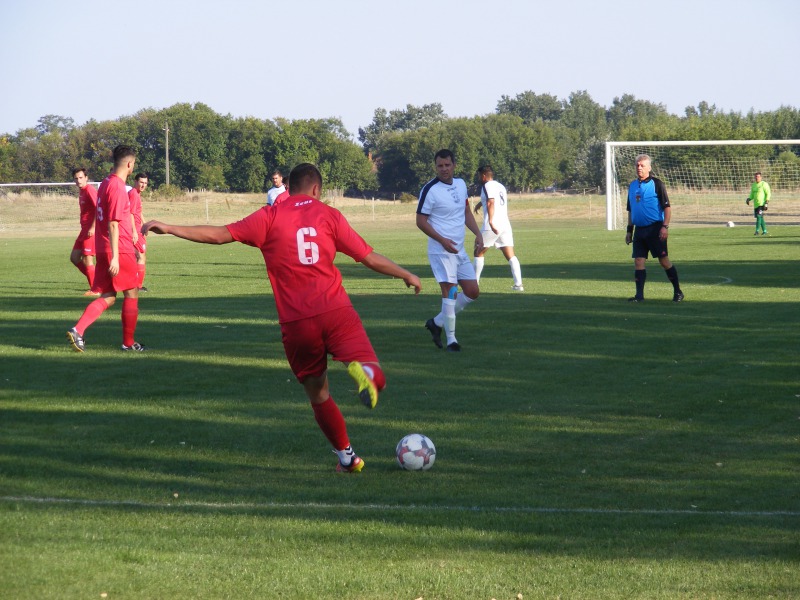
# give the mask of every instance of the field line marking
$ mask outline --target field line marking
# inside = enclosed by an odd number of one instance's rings
[[[406,511],[425,510],[521,514],[583,514],[606,515],[724,516],[729,517],[800,517],[800,511],[754,511],[679,509],[608,509],[586,508],[510,507],[493,507],[411,504],[407,505],[330,503],[310,502],[288,503],[275,502],[257,503],[173,502],[150,502],[81,499],[25,496],[0,496],[0,501],[33,504],[58,505],[60,504],[95,507],[122,507],[160,509],[205,508],[226,510],[279,509],[346,509],[372,511]]]

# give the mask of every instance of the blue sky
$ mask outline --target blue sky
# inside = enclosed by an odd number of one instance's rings
[[[527,90],[567,98],[572,91],[585,90],[604,107],[625,93],[665,105],[670,112],[682,115],[685,107],[705,101],[724,111],[772,111],[783,105],[800,107],[800,76],[797,72],[797,32],[800,27],[800,3],[796,0],[669,0],[664,2],[564,0],[559,1],[511,0],[433,2],[429,0],[277,0],[273,1],[149,0],[122,3],[94,0],[1,0],[0,17],[3,32],[0,56],[0,134],[34,126],[42,115],[54,114],[73,118],[78,126],[89,120],[112,120],[148,107],[160,109],[179,102],[202,102],[223,115],[294,119],[340,117],[351,134],[371,122],[375,108],[394,109],[439,102],[450,117],[482,115],[494,112],[501,95],[513,96]]]

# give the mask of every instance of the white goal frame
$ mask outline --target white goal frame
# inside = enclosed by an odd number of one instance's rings
[[[615,148],[622,147],[638,147],[681,146],[685,147],[698,146],[749,146],[760,145],[785,146],[800,145],[800,139],[788,139],[786,140],[715,140],[693,141],[610,141],[605,143],[606,199],[606,222],[608,230],[615,230],[621,228],[626,205],[623,201],[624,192],[615,176],[617,170]],[[634,177],[633,166],[631,163],[631,181]]]

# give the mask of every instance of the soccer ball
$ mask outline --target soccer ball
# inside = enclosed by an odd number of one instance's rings
[[[402,438],[397,445],[396,450],[396,456],[398,464],[404,469],[413,471],[426,470],[430,469],[434,464],[436,456],[436,450],[434,444],[427,436],[417,433],[412,433]]]
[[[726,226],[730,228],[735,227],[735,223],[732,221],[728,221],[726,225]]]

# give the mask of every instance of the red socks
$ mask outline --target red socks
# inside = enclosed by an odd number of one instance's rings
[[[85,274],[87,277],[90,289],[94,290],[93,289],[93,285],[95,277],[95,264],[89,265],[84,266],[85,270]]]
[[[97,298],[88,305],[75,326],[75,328],[81,336],[83,336],[87,328],[98,319],[101,315],[109,306],[103,298]]]
[[[122,343],[126,346],[132,346],[135,341],[134,335],[138,319],[138,298],[131,298],[125,297],[123,300],[121,317],[122,321],[123,339]]]
[[[342,450],[346,448],[350,444],[346,428],[346,423],[338,407],[331,396],[329,399],[320,404],[312,404],[312,408],[314,412],[315,419],[323,433],[335,449]]]
[[[146,264],[137,264],[138,287],[143,287],[143,283],[146,271]]]

